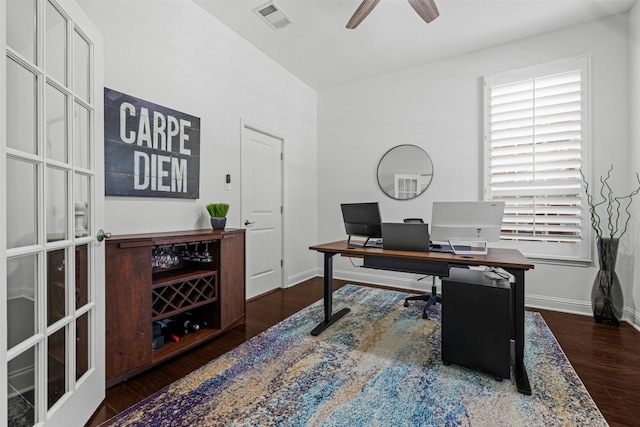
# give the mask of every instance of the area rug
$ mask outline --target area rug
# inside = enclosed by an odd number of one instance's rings
[[[427,320],[421,318],[422,303],[403,308],[405,293],[348,284],[334,293],[334,311],[349,306],[352,311],[316,338],[309,333],[323,318],[322,300],[313,304],[122,413],[105,425],[120,426],[471,426],[606,426],[606,422],[539,313],[527,312],[525,320],[525,361],[532,389],[532,396],[517,393],[514,379],[499,382],[489,375],[454,365],[444,366],[440,359],[440,305],[433,307]]]

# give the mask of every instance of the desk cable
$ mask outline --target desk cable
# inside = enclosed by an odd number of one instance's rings
[[[503,279],[510,280],[512,276],[501,268],[497,267],[486,267],[484,271],[493,273]]]
[[[354,258],[349,257],[349,260],[352,265],[352,266],[357,267],[362,267],[364,266],[364,262],[362,265],[358,265],[354,264],[353,259]]]

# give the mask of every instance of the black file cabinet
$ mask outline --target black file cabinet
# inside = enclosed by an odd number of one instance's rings
[[[442,279],[442,361],[446,364],[455,364],[487,373],[499,379],[510,378],[510,348],[511,288],[508,280],[499,278],[495,275],[476,270],[452,268],[450,276]]]

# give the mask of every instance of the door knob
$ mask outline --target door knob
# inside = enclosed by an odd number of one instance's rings
[[[113,235],[109,232],[105,232],[101,229],[99,229],[96,236],[98,241],[101,242],[105,239],[111,238],[112,236]]]
[[[245,226],[249,226],[255,223],[256,222],[250,222],[249,220],[245,220],[244,224]]]

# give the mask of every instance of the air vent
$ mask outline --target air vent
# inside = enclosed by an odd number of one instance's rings
[[[271,1],[255,9],[254,8],[254,12],[263,20],[274,30],[279,30],[287,26],[293,22],[289,18],[282,10],[278,5]]]

